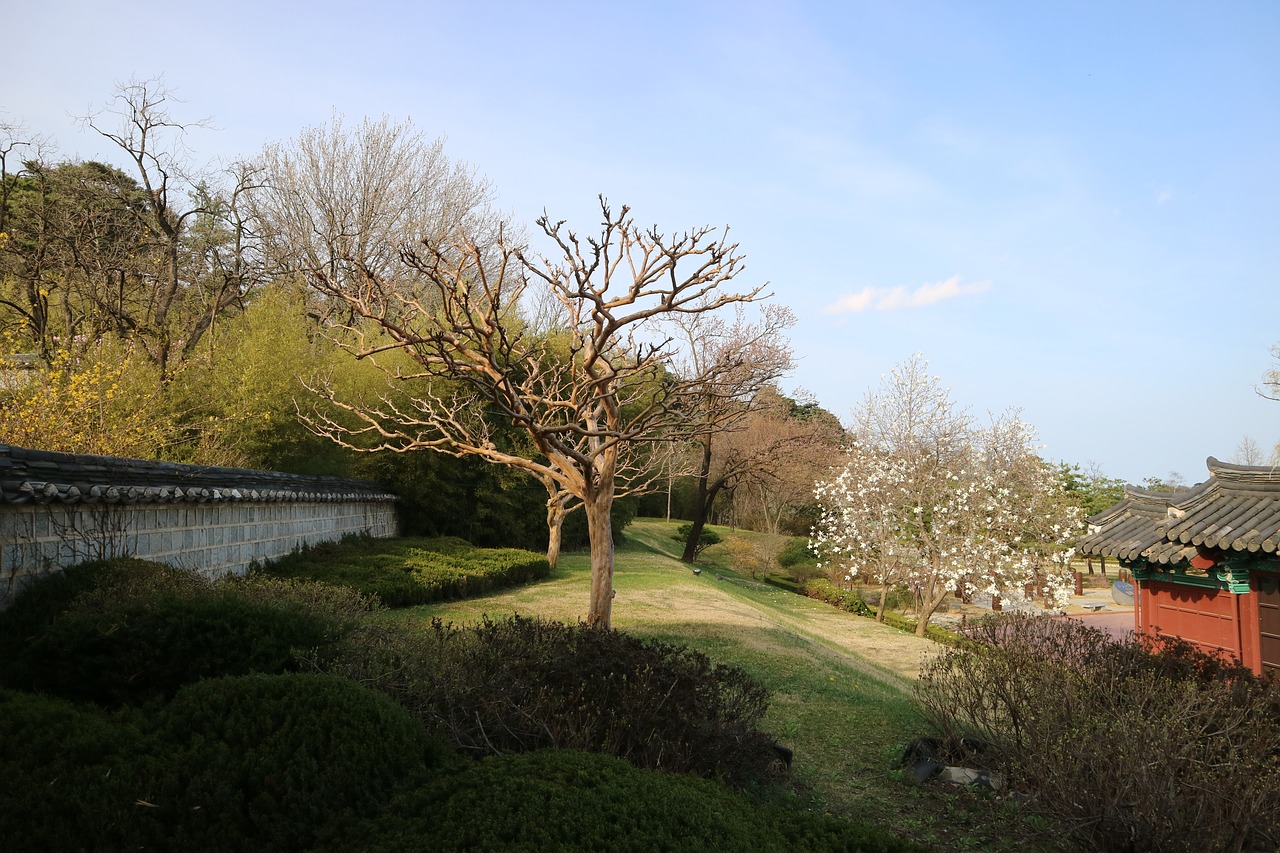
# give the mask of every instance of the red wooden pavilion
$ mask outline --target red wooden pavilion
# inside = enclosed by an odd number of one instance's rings
[[[1127,486],[1121,503],[1089,519],[1090,531],[1080,542],[1080,550],[1087,556],[1115,557],[1135,578],[1135,629],[1140,635],[1181,637],[1208,651],[1237,659],[1257,673],[1280,673],[1280,490],[1280,469],[1268,466],[1239,466],[1208,458],[1209,479],[1186,491],[1155,492]]]

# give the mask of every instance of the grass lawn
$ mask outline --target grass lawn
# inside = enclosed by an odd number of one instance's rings
[[[740,666],[773,691],[765,726],[796,753],[792,773],[802,795],[831,813],[856,816],[942,850],[1063,851],[1062,834],[1008,800],[937,786],[918,787],[902,779],[894,766],[904,743],[928,732],[911,699],[912,685],[924,658],[940,650],[932,642],[755,581],[732,571],[730,551],[722,544],[703,552],[699,576],[677,559],[682,546],[671,538],[678,523],[639,518],[627,530],[627,543],[618,549],[615,564],[614,628],[699,649],[716,661]],[[589,591],[589,562],[587,554],[566,554],[549,580],[469,600],[420,606],[399,612],[399,619],[429,621],[433,616],[462,624],[516,613],[572,622],[585,617]],[[759,534],[715,528],[724,537],[767,538]]]

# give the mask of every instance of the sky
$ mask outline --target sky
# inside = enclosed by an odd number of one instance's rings
[[[545,212],[589,233],[599,225],[598,195],[667,232],[726,225],[748,259],[741,286],[764,284],[800,318],[790,334],[798,364],[785,390],[804,389],[843,420],[892,367],[921,352],[957,402],[980,419],[1015,407],[1037,428],[1044,455],[1134,483],[1176,472],[1189,484],[1205,479],[1208,455],[1230,462],[1245,435],[1267,449],[1280,441],[1280,405],[1256,394],[1280,331],[1280,2],[1258,2],[913,2],[557,2],[307,2],[223,0],[212,4],[0,0],[8,72],[0,94],[0,121],[21,122],[56,141],[59,156],[124,161],[74,118],[103,108],[119,83],[158,77],[179,97],[174,118],[213,123],[186,140],[202,163],[247,157],[342,114],[350,126],[365,116],[406,119],[493,182],[499,207],[526,224]]]

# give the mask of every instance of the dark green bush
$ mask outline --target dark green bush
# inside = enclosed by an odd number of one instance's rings
[[[492,757],[399,796],[385,812],[360,826],[348,843],[368,851],[434,850],[439,851],[650,851],[874,851],[905,853],[919,849],[874,830],[825,816],[788,811],[778,806],[764,806],[712,781],[638,769],[614,758],[573,751],[549,750],[520,755]]]
[[[457,459],[443,454],[417,453],[413,454],[363,454],[353,476],[382,483],[398,497],[397,515],[407,536],[418,537],[461,536],[481,547],[504,545],[539,550],[546,548],[547,532],[545,513],[546,491],[538,481],[515,470],[493,465],[476,458]],[[513,435],[495,436],[500,445],[509,446]]]
[[[210,585],[208,581],[196,575],[171,568],[162,564],[130,558],[120,558],[111,560],[83,563],[39,578],[20,593],[11,606],[0,615],[0,683],[13,684],[12,666],[22,648],[71,607],[73,600],[90,600],[122,590],[166,590],[207,589]]]
[[[885,594],[885,611],[904,611],[915,606],[915,598],[912,592],[904,585],[891,585]]]
[[[1139,641],[1118,642],[1076,620],[1041,618],[1010,614],[973,629],[965,649],[951,650],[927,664],[916,689],[922,706],[942,738],[954,743],[965,737],[988,744],[986,760],[1007,774],[1015,789],[1034,796],[1036,805],[1076,829],[1077,839],[1087,850],[1116,851],[1280,850],[1280,816],[1275,807],[1275,792],[1280,789],[1280,685],[1177,642],[1155,649]]]
[[[575,748],[619,756],[639,766],[722,777],[739,784],[771,781],[777,771],[772,739],[757,728],[767,707],[767,691],[738,668],[714,665],[699,652],[609,631],[518,617],[465,628],[435,622],[431,634],[388,626],[379,642],[366,637],[335,667],[345,675],[380,688],[445,732],[458,750],[474,754],[527,751],[548,747]]]
[[[388,607],[401,607],[474,596],[498,589],[548,577],[551,569],[544,555],[516,549],[479,549],[458,538],[378,540],[367,537],[355,537],[335,543],[326,543],[303,549],[264,568],[262,572],[270,576],[309,579],[349,587],[365,594],[376,595]]]
[[[148,812],[154,844],[172,849],[303,850],[357,818],[370,816],[388,800],[394,788],[453,758],[445,747],[428,737],[421,723],[386,697],[340,677],[310,674],[258,675],[210,679],[183,688],[157,719],[157,741],[168,759],[148,800],[156,807]]]
[[[6,850],[74,851],[96,849],[124,849],[137,834],[137,824],[145,807],[137,804],[145,796],[150,769],[146,740],[135,721],[91,707],[82,707],[57,698],[0,690],[0,793],[0,835]]]
[[[8,675],[9,685],[103,705],[135,704],[170,698],[182,685],[203,678],[252,672],[280,673],[298,668],[295,649],[311,649],[333,643],[342,632],[330,617],[285,603],[259,600],[233,587],[199,588],[184,592],[124,590],[118,597],[89,594],[73,601],[69,609],[16,650]]]
[[[425,733],[422,724],[385,696],[335,676],[292,674],[209,679],[186,687],[150,721],[135,711],[111,713],[49,697],[0,690],[0,834],[9,850],[176,849],[261,851],[306,849],[384,806],[396,786],[419,783],[431,769],[456,763],[457,757]]]
[[[835,585],[825,578],[816,578],[807,582],[804,587],[805,593],[810,597],[823,601],[847,612],[862,616],[875,616],[874,612],[869,608],[856,591],[843,589]]]
[[[778,565],[784,568],[790,568],[802,564],[816,562],[816,556],[810,551],[808,539],[803,537],[791,537],[779,552],[777,558]]]
[[[722,537],[708,526],[704,526],[700,531],[694,552],[695,558],[708,548],[722,542]],[[685,523],[678,526],[675,534],[671,538],[678,542],[687,543],[692,533],[693,523]]]
[[[767,575],[762,579],[765,583],[798,595],[805,595],[805,590],[803,585],[789,578],[776,575]]]

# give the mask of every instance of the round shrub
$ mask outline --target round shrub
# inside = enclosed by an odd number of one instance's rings
[[[297,609],[321,618],[330,624],[330,633],[336,638],[367,624],[369,615],[385,609],[377,597],[345,586],[294,578],[278,578],[260,574],[245,576],[230,576],[221,580],[220,586],[245,599],[270,604],[277,607]]]
[[[0,690],[0,780],[0,836],[9,850],[40,850],[125,849],[134,836],[150,766],[144,737],[132,720],[91,707],[80,707],[58,698]]]
[[[429,737],[419,722],[385,696],[340,677],[310,674],[256,675],[211,679],[184,687],[157,718],[158,737],[170,760],[153,796],[156,842],[172,848],[210,849],[210,844],[232,849],[273,850],[310,849],[321,838],[385,804],[395,786],[452,758],[447,749]]]
[[[801,537],[794,537],[789,539],[777,555],[777,562],[783,568],[791,568],[800,564],[816,562],[816,556],[809,550],[808,539]]]
[[[475,753],[525,751],[549,747],[580,749],[614,755],[640,766],[719,777],[742,785],[775,781],[778,768],[772,738],[758,728],[768,705],[768,691],[739,668],[714,664],[699,652],[618,632],[519,617],[462,629],[436,622],[433,636],[413,639],[419,645],[435,642],[425,671],[399,697],[445,731],[460,750]],[[414,658],[406,654],[394,657],[398,666]]]
[[[19,673],[18,663],[22,649],[77,602],[93,607],[102,599],[123,593],[136,595],[142,591],[208,589],[209,582],[198,576],[157,563],[130,558],[119,558],[111,560],[88,562],[42,576],[24,590],[7,610],[0,614],[0,683],[20,687],[24,679]]]
[[[444,775],[399,796],[381,815],[362,824],[354,838],[361,850],[512,851],[730,851],[907,851],[917,849],[878,832],[832,818],[789,811],[777,806],[764,806],[710,780],[638,769],[616,758],[568,750],[549,750],[487,759],[455,774]]]
[[[208,677],[256,672],[280,673],[296,668],[293,649],[315,647],[330,641],[329,622],[324,617],[298,608],[250,600],[228,589],[203,589],[187,595],[166,591],[153,595],[132,595],[91,608],[73,608],[48,624],[16,654],[12,682],[23,688],[111,706],[169,698],[184,684]]]
[[[708,548],[723,541],[721,536],[709,527],[703,527],[700,531],[694,550],[695,558]],[[686,523],[678,526],[676,533],[670,537],[677,542],[686,543],[691,535],[693,527],[692,523]]]

